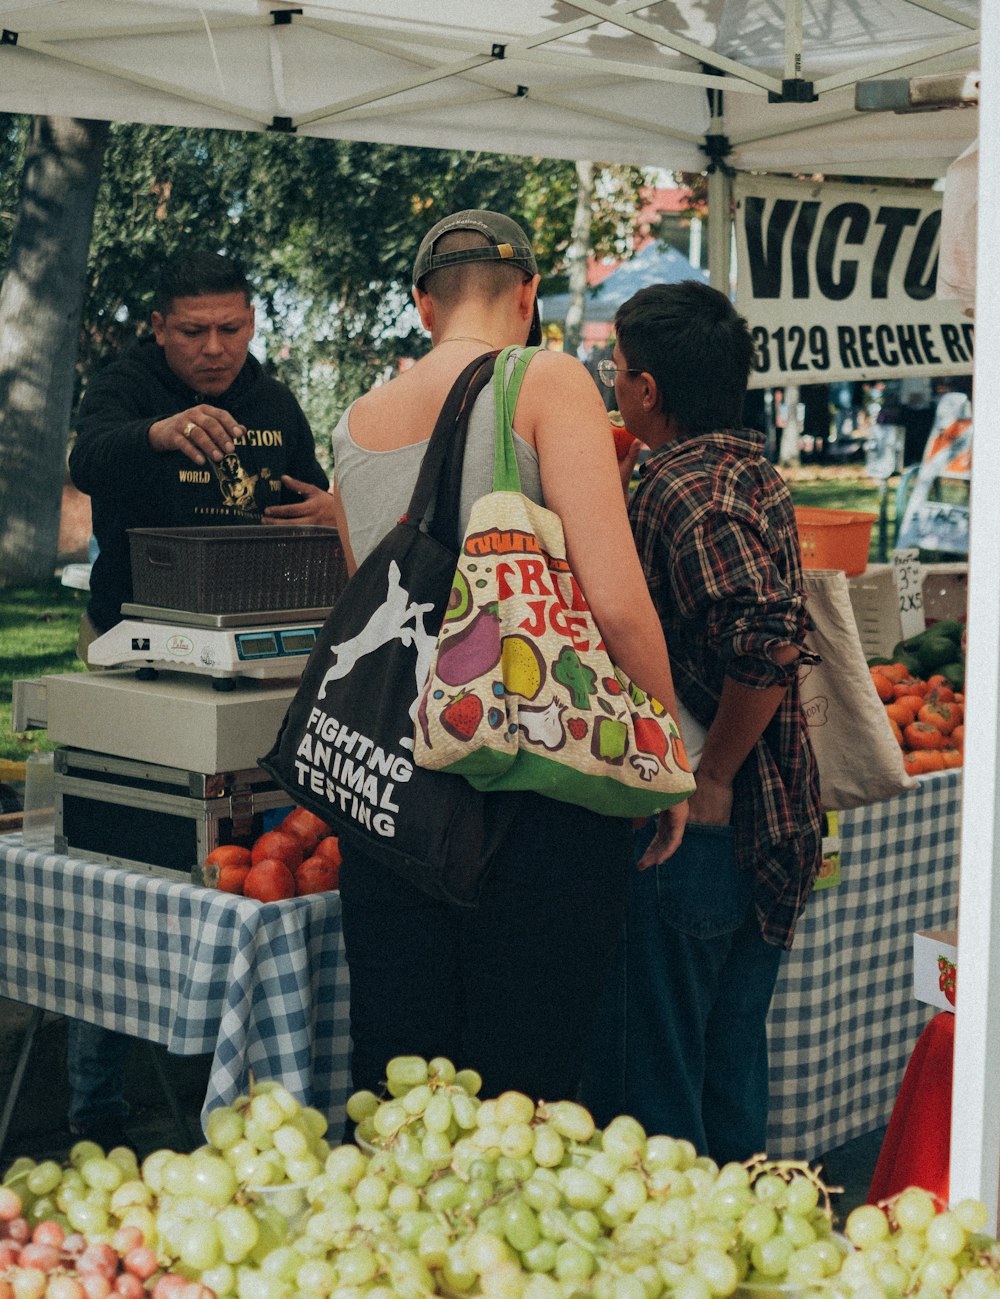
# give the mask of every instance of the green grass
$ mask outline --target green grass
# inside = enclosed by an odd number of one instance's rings
[[[85,606],[86,594],[64,586],[54,579],[49,583],[37,586],[0,589],[0,758],[21,762],[29,753],[53,748],[43,730],[17,734],[12,732],[12,682],[16,679],[29,679],[48,674],[86,670],[75,653],[80,616]]]

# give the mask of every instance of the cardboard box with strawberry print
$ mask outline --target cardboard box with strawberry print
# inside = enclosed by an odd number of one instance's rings
[[[947,1011],[954,1011],[957,987],[957,932],[953,930],[931,930],[914,933],[914,994],[917,1000]]]

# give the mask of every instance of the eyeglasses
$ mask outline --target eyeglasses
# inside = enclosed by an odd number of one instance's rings
[[[615,375],[620,372],[625,373],[641,373],[638,369],[623,367],[616,367],[611,359],[605,359],[598,362],[597,371],[600,381],[609,388],[613,388],[615,383]]]

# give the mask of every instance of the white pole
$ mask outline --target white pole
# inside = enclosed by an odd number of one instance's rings
[[[966,680],[970,702],[963,783],[957,1006],[951,1134],[950,1196],[953,1202],[969,1196],[981,1199],[990,1210],[990,1230],[996,1232],[1000,1170],[1000,880],[994,872],[1000,857],[1000,533],[995,510],[1000,484],[1000,262],[993,245],[1000,222],[1000,85],[994,75],[983,76],[979,114],[980,133],[974,412],[975,445],[971,497],[969,603],[969,631]],[[981,68],[1000,67],[1000,5],[984,4],[981,11]]]

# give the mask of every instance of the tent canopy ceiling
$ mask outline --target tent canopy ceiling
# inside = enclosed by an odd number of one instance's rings
[[[251,130],[276,127],[324,137],[609,161],[695,171],[706,167],[705,136],[722,134],[731,146],[727,161],[737,169],[907,176],[938,176],[976,134],[976,111],[888,115],[855,112],[853,86],[858,79],[976,69],[978,60],[978,0],[703,0],[508,0],[502,7],[486,0],[300,0],[18,0],[0,0],[0,110]],[[722,90],[721,115],[711,116],[709,99]],[[793,102],[811,89],[817,102]],[[768,102],[784,88],[789,102]]]

